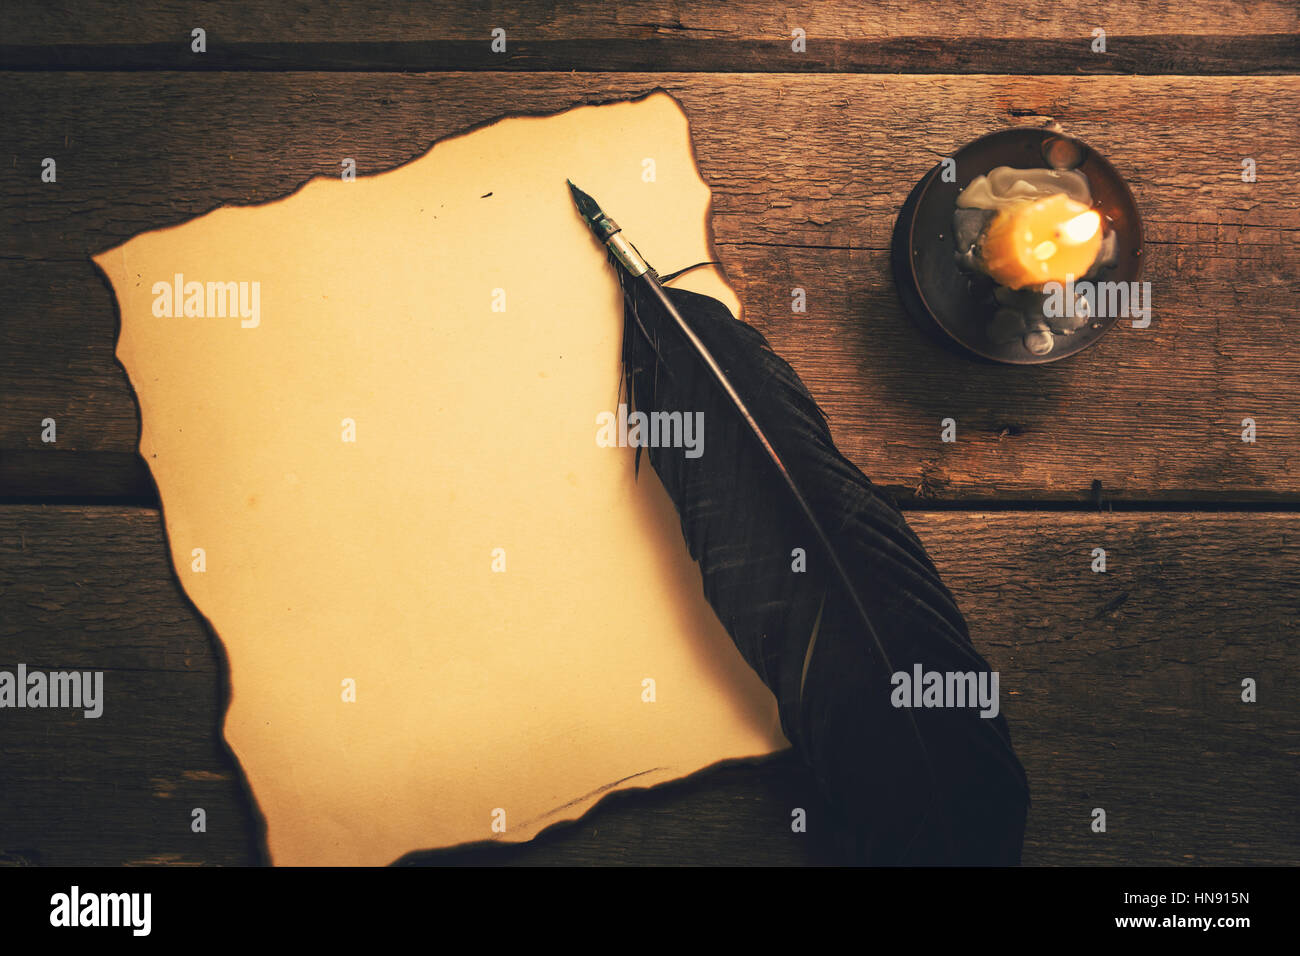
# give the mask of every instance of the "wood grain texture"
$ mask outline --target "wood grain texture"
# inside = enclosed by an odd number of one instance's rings
[[[289,41],[400,40],[414,37],[480,39],[496,24],[522,36],[562,39],[568,36],[645,38],[676,31],[699,33],[711,38],[783,38],[797,25],[811,36],[837,37],[940,36],[999,36],[1045,38],[1089,37],[1095,24],[1113,35],[1241,35],[1300,32],[1300,11],[1288,0],[1114,0],[1104,3],[1081,0],[985,0],[972,4],[953,4],[945,0],[844,0],[833,5],[805,0],[775,6],[767,0],[640,0],[636,4],[613,5],[595,0],[552,0],[493,6],[467,0],[333,0],[325,5],[298,0],[270,5],[244,0],[196,6],[188,0],[143,0],[124,6],[111,0],[10,0],[7,42],[20,46],[68,43],[160,43],[188,34],[195,25],[236,43]]]
[[[1001,701],[1034,793],[1024,858],[1027,864],[1300,863],[1300,774],[1300,707],[1293,692],[1300,668],[1294,645],[1300,621],[1300,514],[1059,514],[916,513],[911,519],[968,617],[975,642],[1001,674]],[[258,817],[218,733],[226,694],[218,648],[172,579],[157,511],[118,508],[10,507],[0,509],[0,667],[105,669],[108,702],[99,721],[33,711],[0,711],[0,863],[259,863]],[[669,786],[615,795],[575,824],[554,828],[529,846],[474,846],[408,857],[409,863],[831,863],[817,831],[817,804],[805,775],[788,753],[763,762],[717,768]],[[810,833],[790,833],[790,810],[810,808]],[[208,833],[190,833],[189,812],[200,805],[208,812]],[[1099,835],[1088,828],[1095,806],[1107,810],[1108,831]],[[1259,702],[1240,702],[1242,678],[1258,680]],[[1090,571],[1093,547],[1107,548],[1107,573]]]
[[[177,0],[158,0],[130,5],[33,1],[19,3],[0,49],[0,69],[155,70],[466,70],[1000,73],[1217,73],[1228,74],[1293,72],[1300,57],[1300,12],[1284,0],[1194,0],[1187,2],[1130,0],[1105,4],[1040,0],[988,0],[979,4],[953,4],[943,0],[775,4],[761,0],[608,4],[595,1],[490,5],[466,1],[408,4],[356,0],[328,5],[232,3],[199,7]],[[207,31],[207,52],[192,53],[189,37],[196,26]],[[506,30],[506,49],[494,51],[490,42],[493,28]],[[1105,53],[1091,49],[1096,27],[1108,33]],[[797,27],[807,35],[805,49],[792,50],[792,33]]]
[[[680,100],[691,121],[699,165],[713,192],[713,222],[719,253],[751,320],[796,367],[829,414],[836,439],[853,461],[905,503],[1086,502],[1098,487],[1115,502],[1300,504],[1300,353],[1288,344],[1298,315],[1300,200],[1292,181],[1300,153],[1293,117],[1300,108],[1300,77],[1214,78],[639,75],[184,75],[0,73],[9,136],[0,186],[0,286],[9,305],[0,321],[0,495],[15,500],[62,497],[150,502],[151,485],[132,456],[138,437],[133,395],[112,356],[116,327],[113,299],[87,258],[141,231],[179,223],[222,204],[270,202],[317,175],[336,175],[341,157],[355,158],[362,173],[393,167],[420,154],[435,140],[508,112],[543,112],[665,88]],[[935,347],[903,317],[886,263],[890,229],[909,188],[942,156],[990,129],[1044,122],[1050,116],[1106,154],[1130,182],[1144,216],[1154,313],[1151,329],[1116,328],[1093,349],[1055,366],[1015,368],[976,364]],[[40,183],[40,160],[58,159],[59,183]],[[42,444],[40,421],[57,419],[59,442]],[[807,290],[808,314],[789,311],[794,287]],[[945,416],[958,422],[957,443],[938,440]],[[1256,159],[1258,182],[1241,182],[1241,158]],[[1257,422],[1257,444],[1239,440],[1245,417]]]

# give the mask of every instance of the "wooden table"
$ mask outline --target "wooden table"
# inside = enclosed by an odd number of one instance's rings
[[[903,505],[967,614],[975,641],[1002,676],[1004,708],[1033,789],[1026,863],[1300,863],[1300,654],[1300,355],[1291,336],[1299,320],[1300,8],[1291,0],[1076,3],[1045,0],[780,5],[761,1],[479,5],[453,0],[409,10],[367,0],[287,7],[147,1],[114,8],[35,0],[7,5],[0,51],[2,320],[0,324],[0,667],[94,667],[112,673],[115,703],[98,722],[19,710],[0,713],[0,862],[241,864],[263,860],[258,815],[219,731],[227,693],[221,648],[175,582],[163,544],[155,489],[137,452],[137,405],[115,356],[115,302],[88,257],[139,232],[181,222],[223,204],[269,201],[352,156],[364,172],[402,164],[440,138],[503,113],[546,111],[666,89],[684,105],[713,202],[717,248],[750,320],[796,367],[828,413],[840,448]],[[1051,120],[1103,152],[1129,181],[1143,213],[1155,311],[1149,329],[1119,326],[1081,356],[1035,369],[980,365],[935,348],[904,318],[888,269],[893,218],[912,185],[945,154],[991,130]],[[816,805],[806,776],[788,755],[708,771],[674,785],[613,796],[582,820],[521,847],[481,846],[416,857],[420,862],[826,862],[816,831],[790,833],[790,807]],[[208,832],[190,832],[190,808],[206,808]],[[808,313],[791,313],[791,288],[806,289]],[[57,159],[57,184],[41,182],[43,158]],[[958,441],[940,441],[940,420],[956,419]],[[1107,810],[1107,832],[1091,831],[1093,808]],[[494,27],[506,30],[507,52],[490,51]],[[207,53],[191,52],[193,28],[205,29]],[[1242,679],[1257,681],[1258,701],[1242,702]],[[1106,549],[1106,573],[1091,570],[1093,548]],[[57,442],[41,441],[45,418],[57,420]]]

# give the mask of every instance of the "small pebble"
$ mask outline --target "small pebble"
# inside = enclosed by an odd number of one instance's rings
[[[1053,350],[1054,340],[1051,331],[1035,330],[1025,336],[1024,342],[1027,349],[1033,355],[1044,355]]]

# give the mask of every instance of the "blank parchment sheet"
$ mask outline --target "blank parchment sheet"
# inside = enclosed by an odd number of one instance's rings
[[[223,729],[265,820],[273,863],[385,865],[410,852],[482,840],[526,841],[548,825],[576,818],[611,790],[660,784],[726,759],[759,756],[786,747],[772,696],[745,664],[706,601],[672,506],[651,468],[634,475],[633,448],[600,447],[596,419],[620,404],[622,300],[606,255],[574,211],[566,178],[593,190],[662,273],[711,259],[709,193],[696,168],[686,116],[668,94],[544,115],[509,117],[437,143],[423,156],[389,172],[311,180],[291,195],[257,207],[223,207],[174,228],[143,233],[94,257],[114,288],[122,320],[117,352],[141,407],[141,452],[158,486],[173,565],[185,591],[216,632],[228,657],[232,694]],[[740,302],[711,266],[674,283],[718,297],[740,316]]]

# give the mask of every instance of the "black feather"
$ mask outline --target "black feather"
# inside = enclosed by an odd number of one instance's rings
[[[623,359],[630,405],[641,412],[704,412],[704,454],[688,458],[681,448],[650,447],[649,460],[675,504],[689,551],[701,568],[705,595],[744,657],[777,698],[783,731],[809,764],[855,860],[881,864],[1011,864],[1019,861],[1028,802],[1026,776],[1011,746],[1004,717],[981,718],[978,708],[899,708],[890,704],[895,671],[988,672],[990,667],[972,646],[963,617],[920,542],[899,513],[836,448],[822,412],[790,365],[773,352],[762,335],[713,298],[665,286],[663,291],[713,358],[769,441],[778,465],[655,292],[655,276],[634,278],[615,263],[626,301]],[[807,571],[793,571],[796,547],[806,552]],[[782,477],[782,464],[795,488]]]

